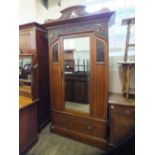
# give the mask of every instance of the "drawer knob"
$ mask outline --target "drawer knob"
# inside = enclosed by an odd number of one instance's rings
[[[133,115],[133,112],[128,110],[124,112],[126,113],[124,114],[129,115]]]
[[[51,129],[54,130],[54,125],[53,126],[52,124]]]
[[[94,128],[90,125],[88,125],[87,128],[88,130],[92,130]]]
[[[114,109],[115,108],[112,104],[111,107],[111,109]]]
[[[61,119],[62,124],[63,123],[66,123],[68,121],[64,119]]]

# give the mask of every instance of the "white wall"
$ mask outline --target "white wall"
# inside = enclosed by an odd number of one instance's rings
[[[20,23],[18,24],[23,24],[31,22],[36,21],[36,0],[19,0],[19,21]]]
[[[83,65],[84,62],[82,61],[85,60],[85,64],[86,66],[87,62],[90,62],[90,38],[88,37],[80,37],[82,38],[78,38],[66,39],[64,41],[64,49],[75,49],[75,51],[73,53],[73,58],[75,61],[75,65],[79,64],[79,65]],[[82,66],[80,67],[75,67],[75,71],[84,71],[84,68]],[[88,68],[85,68],[85,72],[87,69]]]
[[[43,6],[42,1],[43,0],[35,0],[36,2],[36,21],[39,23],[44,23],[45,19],[47,16],[47,12],[48,12],[46,8],[46,7]]]
[[[122,91],[122,68],[120,64],[118,64],[119,61],[123,61],[124,60],[125,46],[126,36],[127,30],[127,26],[125,26],[121,25],[122,19],[130,18],[135,16],[134,12],[134,8],[133,6],[125,7],[122,2],[122,7],[120,7],[116,8],[115,22],[114,25],[111,26],[109,30],[109,76],[109,88],[110,92],[117,93],[121,93]],[[130,82],[130,89],[134,89],[135,87],[135,73],[134,66],[131,71]],[[135,50],[134,48],[130,48],[129,51],[129,60],[134,60],[135,58]],[[134,31],[134,27],[133,27],[131,35],[130,42],[134,43],[135,41],[134,36],[135,32]]]

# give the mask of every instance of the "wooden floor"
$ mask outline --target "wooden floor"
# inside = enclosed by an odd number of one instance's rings
[[[26,155],[100,155],[104,153],[104,151],[99,149],[95,147],[90,146],[76,141],[63,137],[50,132],[50,124],[48,124],[42,131],[39,135],[39,139],[37,143]]]

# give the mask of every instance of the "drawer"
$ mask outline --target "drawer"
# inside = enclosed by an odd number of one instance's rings
[[[128,133],[130,133],[134,128],[134,119],[131,117],[125,117],[124,115],[124,117],[121,115],[117,115],[117,117],[116,115],[114,119],[113,117],[113,122],[115,126],[114,130],[115,130],[116,133],[120,134],[121,133],[125,133],[123,134]]]
[[[110,106],[111,112],[112,113],[116,114],[114,113],[119,114],[120,114],[124,116],[135,117],[135,112],[134,107],[129,107],[117,105],[112,105]]]
[[[57,126],[68,129],[73,131],[82,133],[97,137],[101,138],[105,138],[106,128],[106,123],[105,123],[102,121],[92,119],[88,118],[81,117],[68,115],[66,114],[62,114],[54,112],[52,116],[53,120],[53,124],[56,126]]]
[[[121,117],[120,119],[119,115],[114,121],[113,119],[113,123],[110,126],[110,131],[111,143],[116,144],[120,142],[128,136],[132,134],[133,132],[134,134],[134,121],[130,119],[123,118]]]

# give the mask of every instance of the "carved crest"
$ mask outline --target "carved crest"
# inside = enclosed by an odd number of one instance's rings
[[[61,11],[62,15],[59,19],[67,19],[79,17],[88,15],[88,14],[85,10],[85,6],[73,6],[68,8],[67,8]]]
[[[109,12],[111,11],[107,8],[104,8],[94,13],[89,13],[85,11],[86,6],[81,5],[77,5],[75,6],[69,7],[61,11],[60,11],[62,15],[61,16],[60,18],[56,19],[48,19],[44,22],[47,23],[54,22],[64,20],[71,19],[75,18],[88,16],[101,13]]]

